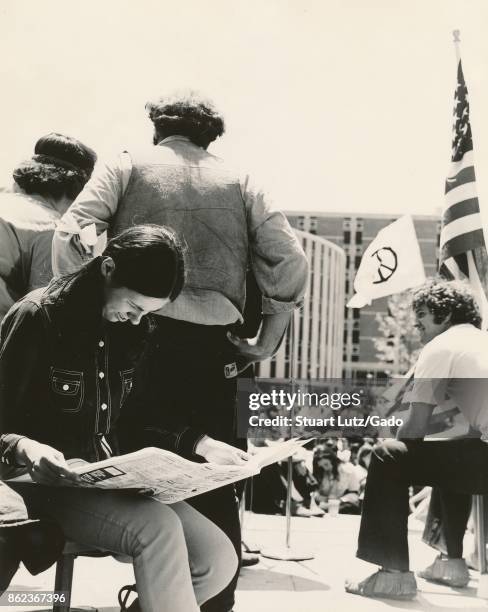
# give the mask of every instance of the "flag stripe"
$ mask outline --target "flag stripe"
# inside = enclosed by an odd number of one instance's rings
[[[445,185],[445,194],[449,193],[450,191],[462,184],[473,182],[476,180],[474,166],[469,166],[464,168],[454,176],[447,179]]]
[[[479,213],[466,215],[453,221],[442,228],[440,239],[440,244],[442,246],[455,237],[481,228],[481,217]]]
[[[457,203],[462,201],[466,201],[477,197],[476,183],[472,182],[457,186],[446,195],[446,206],[449,207]]]
[[[484,238],[482,229],[475,229],[477,230],[456,236],[444,244],[441,248],[441,252],[440,261],[442,262],[447,259],[466,252],[466,251],[485,246]]]
[[[465,216],[473,214],[480,212],[478,198],[474,197],[469,199],[460,201],[453,204],[448,208],[447,208],[443,214],[443,225],[447,225],[452,222]]]
[[[450,164],[448,178],[454,177],[457,174],[464,168],[470,166],[474,166],[474,154],[472,148],[471,150],[466,151],[464,155],[460,160],[456,161],[451,161]]]

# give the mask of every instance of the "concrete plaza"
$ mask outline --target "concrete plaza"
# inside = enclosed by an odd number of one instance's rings
[[[322,611],[339,612],[363,612],[403,610],[466,612],[487,610],[488,602],[476,596],[479,574],[472,571],[472,580],[466,589],[453,589],[418,580],[419,592],[415,601],[409,602],[367,599],[345,593],[343,586],[345,577],[362,578],[372,571],[372,566],[355,559],[354,554],[359,521],[359,517],[350,516],[326,517],[320,518],[293,518],[291,545],[315,554],[314,559],[297,563],[274,560],[262,557],[258,565],[242,570],[238,588],[235,612],[318,612]],[[72,606],[103,612],[118,612],[117,593],[120,586],[133,583],[132,567],[118,562],[109,557],[95,559],[80,557],[75,563]],[[245,536],[248,541],[258,544],[263,549],[276,549],[285,543],[285,517],[258,515],[247,513],[245,519]],[[54,582],[54,568],[34,578],[22,567],[14,578],[11,589],[52,590]],[[414,527],[410,532],[411,556],[412,569],[419,569],[430,563],[434,555],[420,540],[420,530]],[[39,610],[39,608],[15,606],[11,611]]]

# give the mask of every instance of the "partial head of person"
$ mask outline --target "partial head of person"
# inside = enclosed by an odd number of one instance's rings
[[[175,233],[170,228],[154,225],[138,225],[124,231],[109,241],[102,256],[101,271],[104,282],[104,296],[102,314],[105,319],[111,322],[129,322],[134,325],[138,325],[144,315],[161,310],[169,302],[175,300],[182,290],[185,279],[185,256],[183,247]]]
[[[224,134],[225,128],[224,120],[222,115],[211,101],[194,91],[187,92],[175,92],[146,104],[146,109],[154,127],[153,143],[157,144],[166,138],[172,136],[185,136],[194,144],[204,149],[208,148],[209,144]]]
[[[479,329],[481,325],[481,318],[479,309],[475,299],[467,283],[456,281],[448,281],[440,279],[432,279],[413,292],[412,305],[416,320],[416,326],[420,333],[422,343],[425,344],[454,325],[463,324],[471,324]]]
[[[31,158],[19,164],[13,171],[13,178],[17,185],[27,194],[39,195],[53,202],[66,201],[68,205],[75,200],[92,174],[97,158],[93,150],[78,140],[71,137],[56,133],[50,133],[40,138],[35,145],[34,154]]]
[[[370,464],[372,455],[374,449],[373,446],[365,442],[360,448],[357,455],[357,464],[361,466],[367,470]]]
[[[317,448],[314,453],[313,462],[313,472],[315,477],[319,479],[325,475],[330,475],[334,478],[338,477],[339,460],[335,451],[330,448]]]

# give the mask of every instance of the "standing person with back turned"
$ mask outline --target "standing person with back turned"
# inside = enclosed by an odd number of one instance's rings
[[[0,321],[15,302],[31,290],[47,285],[52,278],[51,261],[52,236],[56,224],[80,192],[90,177],[96,161],[96,153],[75,138],[51,132],[36,142],[33,157],[18,164],[13,172],[14,188],[0,191]]]
[[[271,209],[262,192],[253,185],[250,178],[234,171],[224,162],[207,151],[208,145],[224,133],[224,119],[210,102],[193,93],[166,97],[146,106],[154,128],[154,146],[137,153],[122,153],[114,163],[101,167],[65,216],[55,235],[53,246],[54,268],[59,272],[77,267],[90,252],[91,246],[83,243],[78,232],[94,223],[97,235],[107,229],[109,235],[138,222],[165,224],[173,228],[188,246],[189,260],[188,280],[179,298],[158,317],[159,350],[148,367],[147,437],[142,443],[163,446],[188,458],[225,463],[240,463],[244,454],[229,444],[236,443],[235,404],[237,373],[250,363],[270,357],[278,347],[294,309],[301,304],[307,280],[307,260],[283,213]],[[194,505],[226,532],[240,555],[241,540],[238,511],[234,487],[225,487],[193,501]],[[263,324],[255,341],[240,340],[230,333],[231,327],[241,323],[245,300],[245,282],[249,263],[262,295]],[[205,606],[206,612],[228,612],[233,606],[237,573],[234,581],[222,595]]]

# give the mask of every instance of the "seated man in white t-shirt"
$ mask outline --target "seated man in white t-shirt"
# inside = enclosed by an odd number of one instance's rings
[[[410,569],[407,537],[408,503],[408,489],[410,485],[426,485],[440,487],[449,496],[468,496],[475,493],[488,493],[488,333],[481,331],[479,310],[469,289],[461,283],[442,281],[430,281],[413,294],[413,305],[422,341],[425,345],[421,352],[415,369],[413,386],[406,399],[409,404],[409,412],[395,440],[387,440],[374,451],[367,479],[357,554],[359,558],[380,566],[380,570],[359,583],[346,582],[346,591],[372,597],[388,597],[396,599],[413,599],[417,590],[415,578]],[[469,424],[474,437],[452,440],[423,441],[434,407],[452,399]],[[448,551],[459,556],[457,563],[463,563],[460,550]],[[452,543],[453,550],[458,545],[459,538],[455,533]],[[461,520],[457,529],[464,528]],[[449,529],[451,535],[457,530]]]

